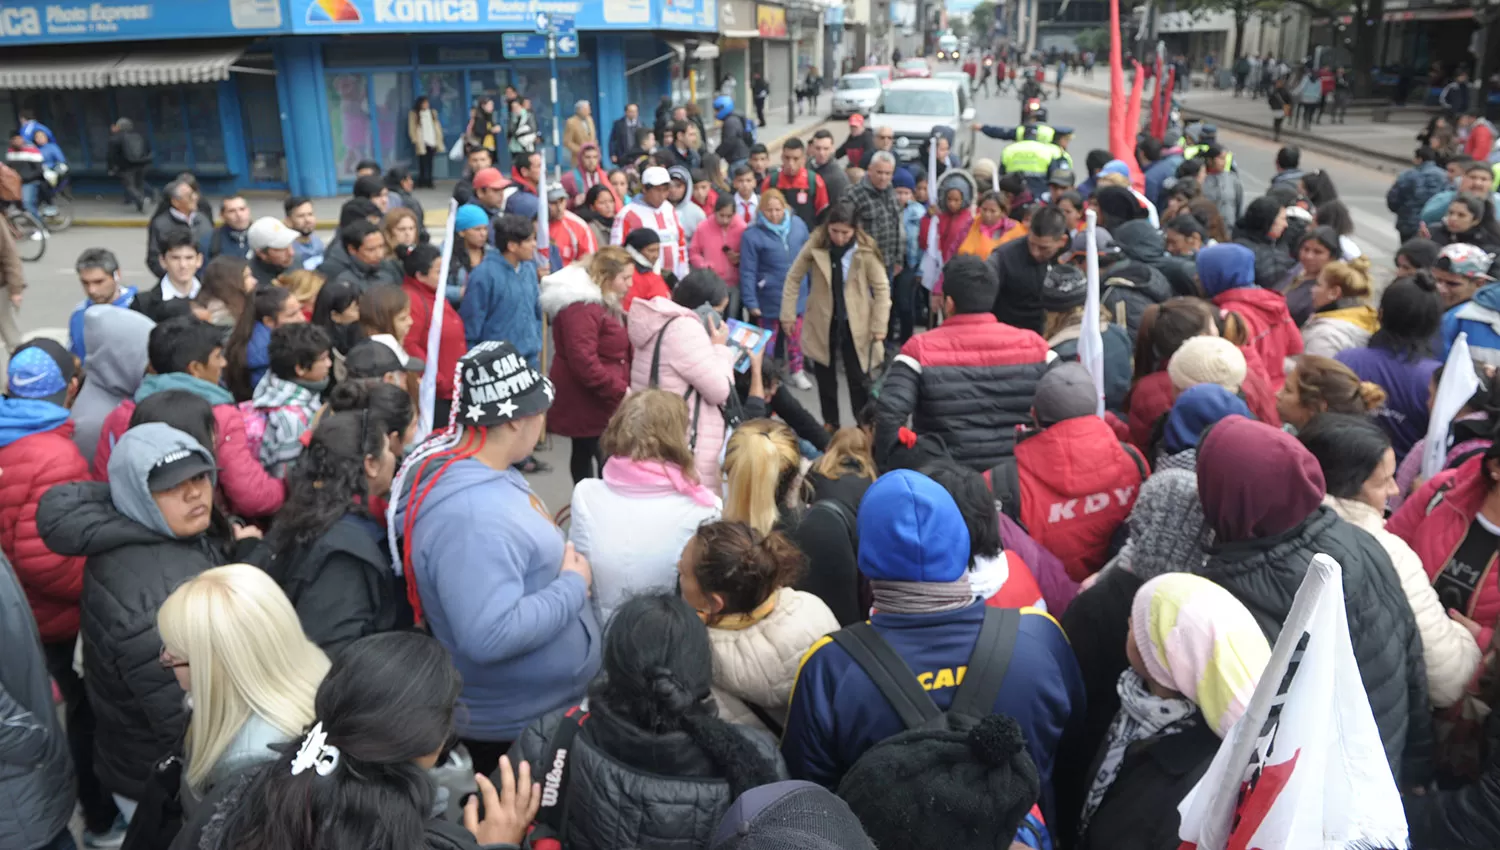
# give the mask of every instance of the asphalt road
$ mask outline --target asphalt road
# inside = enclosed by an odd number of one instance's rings
[[[68,315],[82,298],[71,264],[86,247],[106,247],[120,257],[125,282],[146,288],[154,283],[145,268],[145,228],[75,228],[53,236],[43,260],[25,267],[29,286],[19,318],[22,330],[65,338]],[[1357,224],[1356,240],[1378,269],[1391,265],[1396,242],[1391,215],[1384,209],[1384,195],[1392,180],[1391,175],[1311,151],[1303,151],[1303,168],[1325,168],[1331,173]],[[1080,168],[1089,149],[1106,146],[1107,102],[1102,98],[1066,91],[1061,98],[1050,99],[1047,104],[1053,123],[1076,128],[1071,151]],[[1247,201],[1264,190],[1272,173],[1277,145],[1255,138],[1221,130],[1221,137],[1233,152],[1245,185]],[[554,467],[551,472],[532,476],[533,487],[554,511],[570,498],[571,483],[567,470],[569,440],[556,437],[540,457]],[[977,99],[978,120],[988,123],[1014,124],[1020,108],[1014,94]],[[254,215],[280,214],[280,198],[256,197],[249,199]],[[999,160],[1003,143],[979,136],[975,155]],[[812,391],[797,393],[810,410],[817,411],[816,393]]]

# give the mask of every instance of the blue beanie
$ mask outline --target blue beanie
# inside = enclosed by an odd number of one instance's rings
[[[916,186],[916,180],[909,170],[905,168],[899,168],[894,172],[893,183],[894,188],[904,188],[915,191]]]
[[[1100,175],[1112,174],[1116,174],[1130,178],[1130,170],[1128,164],[1122,160],[1114,159],[1106,163],[1100,171]]]
[[[1198,254],[1196,262],[1201,285],[1210,299],[1226,291],[1255,285],[1255,257],[1251,249],[1235,243],[1221,243],[1203,248]]]
[[[869,489],[861,501],[858,513],[859,549],[858,562],[861,572],[871,580],[911,582],[954,582],[967,571],[970,554],[970,537],[962,514],[949,492],[930,478],[910,470],[896,470],[881,476]]]
[[[490,221],[489,217],[483,209],[474,204],[464,204],[459,207],[456,214],[455,227],[455,233],[481,226],[488,226]]]
[[[1196,448],[1205,429],[1230,415],[1239,415],[1249,419],[1255,418],[1243,400],[1218,384],[1197,384],[1179,394],[1167,418],[1164,428],[1163,446],[1169,455]]]

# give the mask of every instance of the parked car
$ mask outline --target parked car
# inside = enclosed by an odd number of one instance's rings
[[[868,115],[878,100],[882,87],[880,78],[873,74],[863,73],[852,73],[840,77],[836,84],[832,98],[832,116],[841,118],[854,114]]]
[[[907,79],[894,80],[884,89],[871,114],[870,121],[876,126],[890,126],[896,134],[895,152],[899,161],[905,163],[919,161],[921,146],[931,135],[935,127],[966,128],[971,127],[975,113],[968,87],[950,79]],[[961,162],[968,162],[973,152],[974,136],[971,131],[957,133],[956,151]]]
[[[891,65],[867,65],[858,69],[857,73],[874,75],[879,79],[882,87],[888,84],[893,79],[893,70]]]
[[[903,60],[897,64],[894,74],[896,79],[917,78],[930,78],[932,73],[931,68],[926,59],[920,58],[913,58]]]

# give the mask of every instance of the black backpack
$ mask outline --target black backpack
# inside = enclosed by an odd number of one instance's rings
[[[834,632],[832,637],[870,677],[880,692],[900,717],[907,731],[951,729],[964,732],[991,714],[1014,653],[1022,615],[1018,609],[985,608],[983,625],[968,661],[967,671],[946,712],[939,708],[906,663],[867,621]],[[882,741],[871,748],[870,752],[886,743]]]

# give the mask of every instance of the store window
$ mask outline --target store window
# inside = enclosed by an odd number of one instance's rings
[[[345,40],[324,46],[323,55],[325,68],[338,68],[384,66],[404,66],[412,64],[412,52],[409,42],[397,42],[382,40]]]
[[[246,151],[250,169],[250,180],[255,183],[284,183],[288,181],[284,142],[280,120],[275,82],[273,78],[259,75],[245,75],[240,78],[241,123],[246,135]]]
[[[379,154],[378,160],[385,169],[400,164],[411,164],[414,156],[409,137],[406,131],[406,116],[413,101],[410,73],[376,73],[371,75],[375,107],[377,141]]]
[[[227,173],[228,169],[218,108],[218,92],[213,84],[170,87],[137,87],[75,91],[35,91],[14,93],[16,103],[36,109],[40,120],[50,126],[75,172],[102,173],[106,171],[111,123],[121,117],[130,118],[151,145],[155,158],[153,171],[191,170],[201,173]]]
[[[469,111],[463,97],[463,74],[457,70],[436,72],[423,72],[420,76],[420,89],[418,94],[427,96],[432,107],[436,111],[442,130],[444,150],[438,151],[433,162],[433,175],[439,179],[460,177],[464,166],[462,162],[456,163],[446,157],[447,151],[464,132],[467,125]]]

